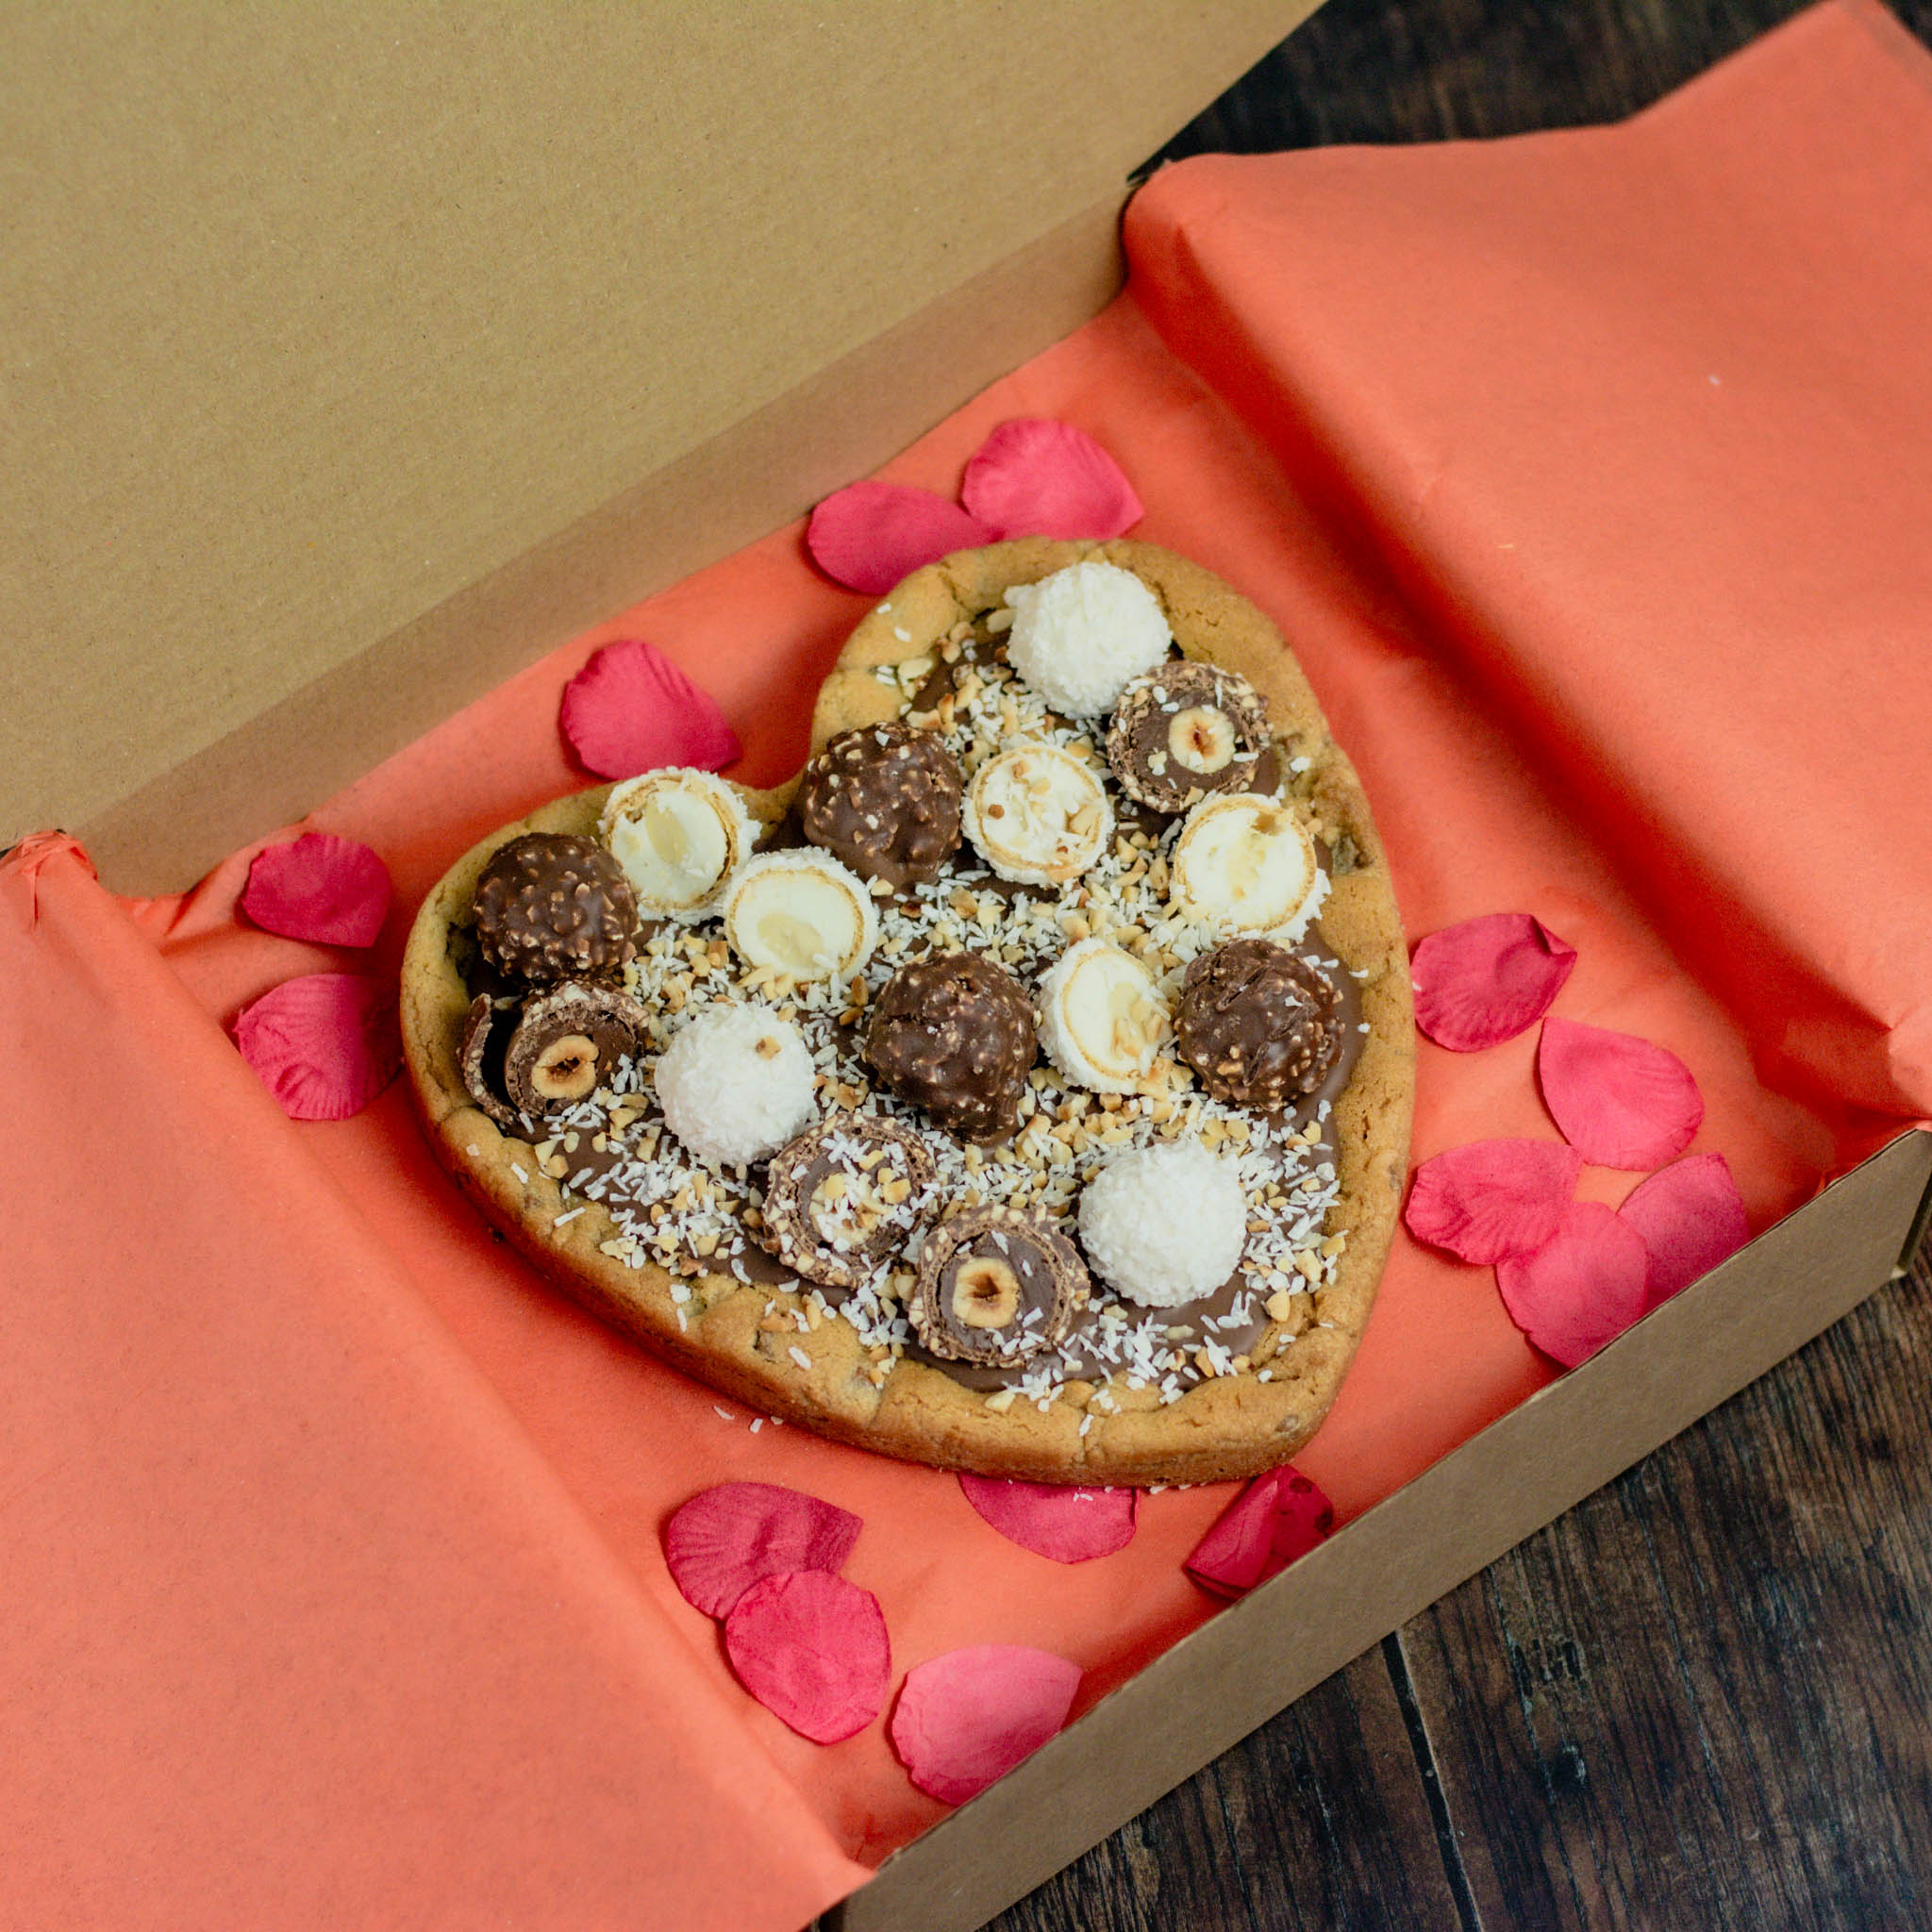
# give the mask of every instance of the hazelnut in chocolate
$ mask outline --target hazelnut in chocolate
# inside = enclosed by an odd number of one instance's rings
[[[1176,1022],[1177,1049],[1213,1097],[1236,1105],[1273,1111],[1320,1088],[1341,1052],[1337,990],[1318,968],[1267,940],[1241,937],[1197,958],[1185,974]]]
[[[521,1117],[534,1123],[589,1098],[601,1087],[608,1087],[620,1060],[645,1051],[650,1043],[649,1016],[638,1000],[609,986],[589,981],[564,981],[516,999],[478,996],[471,1005],[461,1053],[461,1064],[467,1089],[482,1109],[505,1127],[515,1129]]]
[[[762,1211],[761,1240],[780,1264],[813,1281],[842,1288],[858,1287],[870,1264],[907,1246],[925,1213],[936,1169],[932,1153],[907,1124],[874,1115],[840,1111],[825,1118],[778,1150],[770,1162]]]
[[[484,958],[508,979],[531,982],[617,976],[634,957],[638,909],[632,885],[611,854],[591,840],[568,835],[528,833],[508,841],[491,856],[478,879],[475,895],[475,934]]]
[[[616,988],[586,981],[565,981],[526,997],[505,1056],[504,1084],[512,1106],[534,1121],[572,1107],[609,1084],[621,1059],[632,1058],[647,1048],[651,1038],[649,1014],[638,1001]]]
[[[1178,660],[1165,663],[1131,681],[1115,709],[1105,745],[1109,764],[1120,786],[1138,802],[1169,814],[1183,812],[1209,794],[1249,791],[1270,740],[1264,701],[1239,673],[1201,661]]]
[[[877,996],[863,1056],[884,1085],[900,1097],[923,1108],[937,1125],[973,1141],[991,1142],[1008,1138],[1019,1124],[1018,1103],[1039,1051],[1032,1003],[1013,974],[983,952],[932,954],[900,968]]]
[[[1087,1270],[1073,1244],[1048,1223],[1003,1206],[985,1206],[951,1217],[929,1233],[922,1249],[909,1315],[920,1342],[935,1357],[989,1367],[1016,1366],[1059,1344],[1091,1291]]]
[[[954,758],[935,736],[895,721],[845,731],[832,738],[808,766],[800,797],[801,823],[807,840],[835,856],[862,878],[882,880],[895,890],[935,876],[960,841],[961,774]]]

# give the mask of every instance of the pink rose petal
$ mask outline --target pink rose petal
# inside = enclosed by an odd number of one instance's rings
[[[960,495],[968,510],[1000,539],[1024,536],[1104,540],[1122,535],[1143,516],[1143,506],[1113,458],[1088,434],[1065,423],[1038,419],[1014,419],[996,427],[965,466]]]
[[[1575,1149],[1561,1142],[1497,1138],[1451,1149],[1419,1165],[1403,1218],[1414,1237],[1473,1263],[1491,1264],[1509,1257],[1532,1253],[1552,1238],[1574,1193],[1583,1160]]]
[[[1253,1479],[1201,1540],[1184,1564],[1189,1574],[1212,1593],[1233,1599],[1269,1579],[1328,1536],[1335,1521],[1332,1505],[1315,1483],[1287,1464]]]
[[[916,1787],[944,1804],[962,1804],[997,1780],[1063,1728],[1082,1675],[1079,1666],[1048,1652],[1014,1645],[980,1645],[955,1650],[918,1665],[907,1674],[890,1726],[891,1743]]]
[[[724,1617],[753,1584],[774,1573],[808,1570],[839,1571],[850,1554],[863,1524],[860,1517],[813,1496],[780,1486],[753,1482],[731,1482],[702,1491],[678,1508],[666,1525],[664,1539],[667,1565],[677,1589],[693,1607],[713,1617]]]
[[[1467,1053],[1496,1044],[1523,1033],[1547,1011],[1575,965],[1575,950],[1527,913],[1500,913],[1474,918],[1429,935],[1417,945],[1411,962],[1417,1024],[1432,1041],[1452,1050]]]
[[[564,690],[560,712],[562,730],[584,767],[597,776],[619,780],[668,765],[719,771],[741,756],[741,744],[714,700],[660,651],[641,640],[609,643],[596,652]]]
[[[882,595],[913,571],[959,550],[979,546],[991,541],[992,533],[967,510],[933,491],[876,481],[860,481],[822,501],[810,514],[807,544],[821,568],[837,582],[869,595]]]
[[[308,833],[291,841],[266,847],[254,859],[240,905],[258,927],[275,934],[319,943],[361,947],[371,944],[378,935],[393,894],[389,872],[380,858],[366,844],[327,834]]]
[[[1108,1555],[1130,1542],[1135,1531],[1136,1491],[1131,1489],[1064,1487],[995,1479],[961,1473],[958,1481],[973,1507],[1005,1538],[1057,1562],[1072,1564]]]
[[[1657,1307],[1744,1245],[1750,1239],[1744,1206],[1725,1158],[1718,1153],[1688,1156],[1644,1179],[1624,1201],[1618,1212],[1641,1236],[1647,1251],[1646,1308]]]
[[[234,1036],[242,1056],[291,1118],[313,1121],[344,1119],[359,1111],[385,1088],[399,1069],[401,1058],[393,990],[384,982],[359,975],[323,974],[295,978],[279,985],[243,1009],[234,1024]]]
[[[724,1620],[724,1645],[734,1672],[758,1701],[800,1734],[818,1743],[835,1743],[862,1730],[883,1708],[891,1675],[890,1645],[884,1616],[873,1593],[824,1570],[805,1570],[769,1575],[749,1588]]]
[[[1640,1038],[1552,1016],[1544,1022],[1538,1051],[1538,1075],[1545,1104],[1566,1139],[1591,1163],[1619,1169],[1646,1171],[1674,1158],[1688,1145],[1704,1117],[1705,1106],[1694,1079],[1676,1055]]]
[[[1636,1229],[1602,1203],[1573,1202],[1555,1238],[1533,1256],[1498,1262],[1495,1273],[1503,1300],[1512,1320],[1534,1345],[1564,1366],[1574,1368],[1646,1313],[1647,1251]]]

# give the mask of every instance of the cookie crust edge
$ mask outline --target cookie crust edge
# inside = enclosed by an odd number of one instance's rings
[[[1267,1383],[1252,1371],[1203,1380],[1172,1404],[1115,1384],[1116,1411],[1088,1410],[1077,1394],[1059,1393],[1043,1411],[1022,1397],[1001,1411],[937,1368],[901,1359],[877,1388],[857,1331],[836,1317],[808,1334],[775,1335],[758,1326],[775,1291],[714,1271],[688,1277],[681,1328],[670,1274],[651,1261],[637,1269],[599,1251],[615,1227],[595,1203],[559,1228],[565,1200],[522,1141],[507,1136],[470,1100],[457,1061],[468,995],[461,961],[466,917],[477,874],[497,846],[529,830],[593,835],[608,785],[558,800],[478,841],[425,897],[406,947],[400,1000],[406,1067],[434,1155],[481,1211],[546,1277],[592,1312],[726,1397],[836,1440],[935,1466],[1044,1483],[1141,1485],[1244,1478],[1291,1458],[1326,1416],[1357,1347],[1392,1241],[1406,1176],[1415,1058],[1407,952],[1373,815],[1352,763],[1332,739],[1305,675],[1267,616],[1209,571],[1170,552],[1124,540],[1095,544],[1036,539],[958,554],[908,575],[858,623],[819,691],[812,722],[811,752],[840,731],[898,715],[901,695],[875,672],[927,653],[957,622],[997,607],[1005,589],[1092,557],[1131,568],[1154,588],[1183,652],[1241,671],[1267,700],[1275,733],[1309,762],[1293,794],[1324,824],[1353,841],[1355,866],[1336,874],[1316,927],[1328,953],[1357,973],[1367,1035],[1352,1077],[1331,1111],[1339,1190],[1326,1224],[1349,1233],[1331,1283],[1313,1293],[1313,1324],[1291,1337],[1271,1323]],[[767,824],[785,816],[800,779],[765,791],[740,789],[750,813]]]

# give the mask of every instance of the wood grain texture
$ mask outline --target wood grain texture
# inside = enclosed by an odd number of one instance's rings
[[[1923,1395],[1932,1359],[1932,1238],[1910,1273],[1786,1363],[1326,1682],[998,1920],[988,1932],[1437,1927],[1471,1932],[1513,1928],[1901,1927],[1932,1923],[1932,1407]],[[1483,137],[1614,119],[1642,107],[1799,9],[1796,0],[1333,0],[1156,158],[1322,144]],[[1893,8],[1920,38],[1932,41],[1932,0]]]
[[[1886,1290],[1782,1367],[1411,1624],[1398,1640],[1457,1833],[1457,1852],[1483,1925],[1899,1926],[1924,1924],[1932,1880],[1932,1440],[1922,1392],[1932,1333],[1932,1274],[1923,1255],[1917,1277]]]

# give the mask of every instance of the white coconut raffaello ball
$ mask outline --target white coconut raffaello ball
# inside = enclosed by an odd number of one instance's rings
[[[1089,1260],[1106,1282],[1127,1298],[1147,1307],[1173,1307],[1210,1293],[1229,1278],[1240,1262],[1246,1238],[1246,1198],[1236,1166],[1192,1141],[1156,1143],[1118,1156],[1085,1186],[1078,1208],[1079,1234]]]
[[[1035,584],[1013,586],[1005,596],[1015,614],[1008,638],[1008,658],[1015,672],[1052,708],[1073,718],[1097,718],[1112,710],[1127,682],[1166,659],[1174,643],[1168,622],[1154,592],[1133,573],[1103,560],[1085,560],[1054,573]]]
[[[670,1131],[700,1160],[715,1168],[746,1164],[777,1150],[817,1117],[814,1059],[795,1025],[768,1009],[751,1005],[720,1004],[704,1008],[676,1034],[657,1063],[655,1084]]]

